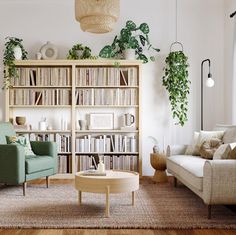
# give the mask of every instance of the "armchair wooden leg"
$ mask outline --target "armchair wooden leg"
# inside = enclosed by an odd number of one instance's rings
[[[174,187],[177,187],[177,179],[178,178],[174,177]]]
[[[207,205],[208,213],[208,219],[211,219],[211,205]]]
[[[23,185],[23,196],[27,195],[26,194],[26,192],[27,182],[24,182]]]
[[[49,180],[49,176],[46,176],[46,185],[48,189],[49,187],[50,181]]]

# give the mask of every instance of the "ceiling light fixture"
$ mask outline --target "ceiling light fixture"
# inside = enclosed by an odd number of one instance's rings
[[[113,30],[114,25],[118,19],[120,11],[120,0],[75,0],[75,16],[76,20],[80,22],[80,26],[83,31],[88,32],[100,34],[109,32]]]

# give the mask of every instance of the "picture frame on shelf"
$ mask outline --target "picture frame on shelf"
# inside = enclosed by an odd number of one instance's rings
[[[113,130],[114,128],[114,113],[90,113],[89,116],[89,126],[88,124],[89,130]]]

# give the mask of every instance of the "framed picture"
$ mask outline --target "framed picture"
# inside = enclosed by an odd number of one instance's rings
[[[114,127],[114,113],[90,113],[89,116],[89,129],[92,130],[112,130]]]

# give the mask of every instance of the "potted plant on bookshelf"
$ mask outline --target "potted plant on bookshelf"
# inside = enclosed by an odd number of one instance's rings
[[[11,85],[11,78],[17,78],[18,76],[17,70],[14,61],[22,59],[23,60],[27,59],[27,52],[24,48],[23,43],[22,45],[23,40],[15,37],[7,37],[6,40],[7,40],[5,44],[5,49],[3,57],[4,73],[4,83],[3,88],[9,88]]]
[[[149,27],[147,23],[143,23],[138,26],[132,21],[130,20],[126,22],[126,26],[125,27],[121,29],[120,34],[119,36],[115,36],[115,37],[111,45],[107,45],[103,48],[101,50],[99,54],[100,57],[105,58],[123,58],[123,57],[127,59],[138,59],[143,61],[143,63],[147,63],[149,60],[154,61],[155,61],[155,57],[156,56],[144,54],[151,51],[155,52],[155,53],[160,51],[160,49],[153,47],[149,39],[149,31],[150,33]]]
[[[73,46],[69,51],[67,57],[67,59],[73,60],[82,59],[97,59],[97,56],[93,56],[91,53],[91,49],[88,47],[78,43],[78,44],[73,45]]]
[[[166,66],[164,69],[165,73],[162,79],[162,83],[166,88],[169,93],[169,100],[171,105],[171,109],[173,118],[177,118],[178,120],[177,124],[184,125],[187,120],[187,111],[188,99],[187,95],[189,94],[190,90],[190,82],[188,78],[188,58],[183,51],[174,51],[169,53],[165,60]]]

